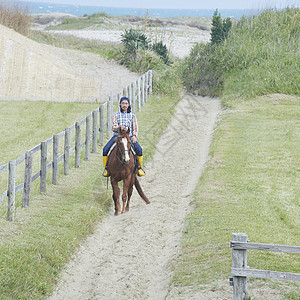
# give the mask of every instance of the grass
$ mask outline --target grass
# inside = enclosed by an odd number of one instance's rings
[[[37,42],[55,46],[56,47],[71,49],[90,52],[96,54],[98,54],[105,58],[110,60],[113,59],[117,59],[120,54],[121,48],[122,46],[119,44],[104,42],[95,41],[91,40],[79,39],[75,37],[69,36],[63,36],[59,34],[55,34],[42,31],[32,31],[29,36],[29,37]]]
[[[60,171],[59,184],[55,186],[48,183],[46,195],[40,195],[38,191],[39,183],[35,182],[30,208],[26,209],[21,208],[21,195],[19,195],[15,221],[14,223],[7,222],[4,217],[0,218],[0,299],[42,299],[51,294],[53,288],[59,277],[60,272],[80,244],[93,230],[96,223],[106,215],[111,204],[111,192],[106,190],[106,179],[101,176],[102,168],[101,156],[102,148],[98,146],[98,155],[91,154],[90,162],[82,161],[79,169],[71,168],[69,176],[62,176],[62,165]],[[15,135],[18,131],[18,138],[10,139],[0,153],[1,160],[5,161],[10,158],[16,158],[26,150],[53,134],[61,131],[74,122],[70,121],[79,120],[93,109],[95,104],[77,103],[33,102],[16,102],[0,101],[1,108],[5,117],[0,120],[2,133],[9,137]],[[137,115],[139,122],[140,142],[144,150],[145,164],[149,161],[154,153],[157,140],[168,124],[174,111],[174,107],[179,100],[179,95],[171,97],[163,97],[157,96],[149,98],[147,103]],[[6,210],[4,202],[1,209]],[[161,127],[154,126],[160,122]]]
[[[215,133],[210,152],[211,158],[194,193],[194,211],[186,218],[181,255],[174,265],[175,271],[174,284],[181,286],[192,286],[196,288],[220,279],[224,280],[230,277],[231,259],[231,251],[229,244],[232,232],[245,232],[252,242],[270,243],[290,245],[298,245],[300,238],[299,167],[300,129],[298,120],[300,119],[300,102],[297,98],[278,96],[255,99],[248,102],[234,101],[227,104],[234,108],[225,113]],[[300,262],[297,255],[255,251],[248,251],[248,264],[251,268],[299,273],[300,267]],[[299,297],[300,289],[293,291]]]
[[[76,30],[85,29],[92,26],[104,24],[105,20],[106,19],[110,17],[107,14],[103,13],[98,13],[91,15],[78,18],[67,18],[63,20],[61,24],[54,26],[50,26],[46,29],[65,30]]]
[[[246,99],[271,93],[279,93],[299,95],[300,67],[299,36],[300,8],[289,8],[280,11],[269,9],[259,15],[248,18],[244,17],[234,24],[227,39],[222,43],[217,45],[205,44],[197,44],[193,49],[190,56],[185,59],[182,64],[182,79],[187,89],[202,95],[217,95],[227,99],[240,97]]]

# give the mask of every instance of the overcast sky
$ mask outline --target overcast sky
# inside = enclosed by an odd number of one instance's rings
[[[300,0],[163,0],[150,0],[146,1],[140,0],[24,0],[30,2],[57,3],[61,4],[82,5],[84,6],[89,5],[94,6],[117,7],[142,8],[158,8],[191,9],[233,9],[261,9],[273,7],[282,8],[289,6],[293,6],[299,7]]]

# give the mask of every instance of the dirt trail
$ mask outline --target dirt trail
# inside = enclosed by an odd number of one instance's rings
[[[113,212],[98,225],[93,235],[89,237],[66,268],[57,289],[50,299],[151,299],[165,299],[168,293],[169,283],[172,277],[170,262],[175,258],[179,251],[184,219],[186,215],[191,209],[192,194],[207,160],[210,141],[214,127],[220,108],[220,100],[185,95],[183,99],[178,105],[172,121],[157,146],[157,150],[153,159],[146,169],[147,174],[139,181],[152,204],[146,206],[134,191],[130,212],[117,217],[113,216]]]

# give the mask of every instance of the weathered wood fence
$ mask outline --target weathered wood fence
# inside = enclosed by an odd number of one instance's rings
[[[15,160],[11,160],[7,163],[0,166],[0,173],[8,171],[8,189],[3,192],[0,196],[0,204],[8,197],[8,204],[7,217],[9,221],[14,221],[15,215],[15,194],[23,190],[23,207],[30,207],[31,183],[40,178],[40,193],[45,193],[47,184],[47,171],[52,169],[52,184],[56,185],[58,182],[58,166],[60,162],[64,162],[64,174],[68,176],[70,169],[70,158],[71,154],[75,153],[75,168],[80,168],[81,151],[84,146],[85,151],[84,159],[89,160],[90,150],[93,154],[97,152],[97,142],[102,146],[104,142],[105,128],[108,139],[112,134],[112,124],[113,104],[115,100],[117,103],[122,96],[126,96],[130,98],[131,102],[132,111],[141,111],[141,107],[147,102],[148,96],[152,94],[152,71],[150,70],[117,94],[109,97],[108,101],[103,104],[80,121],[77,122],[60,133],[55,135],[38,145],[34,147]],[[16,168],[24,162],[24,181],[16,186]],[[33,157],[39,152],[40,154],[40,168],[36,173],[32,174],[33,170]],[[52,159],[49,163],[48,151],[46,150],[52,145]],[[64,141],[63,153],[59,154],[59,144]],[[71,145],[71,135],[72,131],[75,136],[75,140],[73,145]],[[85,136],[84,141],[81,137],[81,133],[85,128]]]
[[[232,241],[230,241],[230,246],[232,249],[232,265],[231,272],[232,278],[230,278],[230,283],[233,287],[233,300],[244,300],[248,299],[247,281],[247,277],[252,277],[268,279],[275,279],[293,281],[300,281],[300,274],[296,273],[280,272],[275,271],[265,270],[250,269],[247,264],[247,250],[258,250],[288,253],[300,254],[300,246],[291,246],[271,244],[255,243],[251,243],[245,233],[232,233]]]

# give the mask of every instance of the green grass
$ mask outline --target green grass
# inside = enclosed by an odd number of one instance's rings
[[[1,143],[0,154],[0,165],[6,163],[11,159],[15,159],[34,146],[49,138],[54,134],[56,134],[62,131],[67,127],[82,119],[88,114],[99,106],[97,103],[63,102],[52,102],[38,101],[34,102],[30,101],[0,101],[0,108],[1,112],[0,121],[0,135],[3,139],[4,143]]]
[[[211,283],[220,279],[224,280],[230,276],[231,260],[231,250],[228,245],[233,232],[245,232],[252,242],[283,244],[288,245],[299,245],[300,235],[300,206],[299,199],[300,191],[299,168],[300,156],[299,152],[300,144],[300,99],[280,96],[272,96],[246,102],[234,101],[226,104],[234,108],[230,111],[226,112],[215,133],[210,152],[211,158],[195,191],[194,198],[194,210],[186,219],[182,245],[182,252],[175,266],[174,284],[181,286],[192,286],[196,288],[204,284]],[[258,251],[248,251],[248,264],[251,268],[299,273],[300,267],[299,257],[295,255]],[[295,294],[300,295],[300,290]]]

